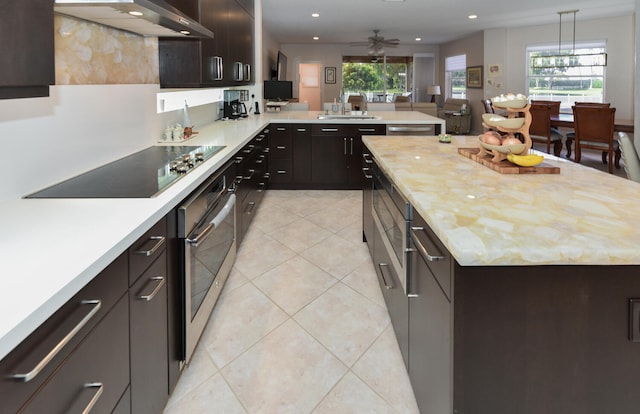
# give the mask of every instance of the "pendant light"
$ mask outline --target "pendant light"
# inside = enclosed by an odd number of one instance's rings
[[[576,13],[580,10],[569,10],[558,12],[559,18],[559,31],[558,54],[554,55],[533,56],[531,59],[531,67],[536,68],[561,68],[585,66],[607,66],[607,53],[583,54],[575,54],[575,47],[576,19]],[[563,52],[562,46],[562,16],[568,14],[573,14],[573,25],[572,48],[570,53]]]

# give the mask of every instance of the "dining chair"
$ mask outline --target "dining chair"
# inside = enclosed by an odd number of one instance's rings
[[[356,105],[360,109],[356,109],[359,110],[363,110],[363,111],[367,109],[366,106],[367,103],[365,97],[362,95],[349,95],[347,102],[351,104],[353,110],[355,110]]]
[[[410,97],[401,95],[399,95],[394,98],[394,102],[410,102]]]
[[[599,107],[608,108],[610,107],[610,103],[587,102],[574,102],[574,106],[580,106]],[[570,148],[572,143],[575,139],[575,131],[570,131],[566,133],[567,153],[568,158],[572,150]],[[616,164],[616,167],[619,168],[619,165]]]
[[[485,113],[495,113],[494,108],[493,108],[491,99],[483,99],[482,101],[484,108]]]
[[[575,146],[575,162],[580,162],[582,149],[590,149],[601,150],[603,163],[608,164],[609,173],[613,173],[614,153],[616,154],[616,167],[618,167],[618,163],[620,151],[619,147],[614,140],[614,125],[616,108],[611,108],[586,105],[574,105],[572,108],[574,116]]]
[[[627,134],[623,132],[617,132],[617,138],[621,152],[624,168],[628,179],[636,182],[640,182],[640,160],[633,142]]]
[[[561,101],[543,100],[531,100],[530,103],[533,104],[543,104],[550,105],[551,109],[551,115],[558,115],[560,112]]]
[[[533,103],[532,100],[529,111],[531,115],[531,123],[529,129],[529,133],[530,137],[533,142],[540,142],[546,144],[546,152],[550,154],[550,148],[552,142],[553,144],[553,154],[559,157],[562,149],[562,139],[563,135],[555,128],[551,128],[551,113],[552,115],[554,105],[550,103]]]

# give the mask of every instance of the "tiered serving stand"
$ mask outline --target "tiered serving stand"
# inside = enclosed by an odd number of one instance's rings
[[[518,155],[526,155],[533,145],[529,133],[529,129],[531,122],[530,105],[526,98],[501,100],[495,98],[491,101],[494,107],[506,110],[509,113],[507,117],[495,114],[483,114],[483,127],[490,129],[495,129],[501,132],[507,133],[509,137],[515,137],[515,133],[520,133],[524,139],[524,144],[504,145],[499,146],[487,144],[479,140],[479,145],[480,151],[477,156],[493,155],[493,161],[498,162],[506,159],[508,154],[511,153]]]

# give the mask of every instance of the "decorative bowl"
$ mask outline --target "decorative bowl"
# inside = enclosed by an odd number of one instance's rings
[[[492,98],[492,105],[499,108],[512,108],[517,109],[525,107],[528,103],[527,97],[521,94],[515,95],[511,94],[507,94]]]
[[[512,153],[518,155],[525,151],[527,145],[523,143],[522,144],[502,145],[491,145],[486,143],[481,140],[479,135],[480,145],[484,148],[489,151],[494,150],[504,154]]]
[[[485,124],[492,127],[500,127],[508,129],[517,129],[521,128],[524,124],[526,118],[508,118],[500,115],[487,113],[481,115]]]

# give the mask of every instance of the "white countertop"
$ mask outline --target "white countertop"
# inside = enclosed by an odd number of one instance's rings
[[[640,229],[637,212],[640,205],[640,184],[566,160],[542,153],[546,158],[545,163],[560,167],[560,174],[520,175],[501,174],[458,154],[457,147],[477,147],[478,137],[455,136],[451,144],[441,144],[436,140],[413,137],[364,137],[364,141],[381,166],[431,227],[459,263],[464,266],[491,265],[640,265]]]
[[[199,133],[189,140],[175,143],[177,145],[226,145],[224,149],[154,198],[144,199],[16,199],[0,203],[0,250],[2,257],[0,266],[0,360],[116,258],[148,229],[172,209],[255,135],[271,122],[355,123],[387,123],[400,121],[404,123],[431,123],[443,121],[424,114],[408,112],[388,112],[370,113],[381,116],[383,120],[342,120],[320,121],[316,119],[318,112],[284,111],[277,113],[267,113],[236,121],[221,121],[196,129]]]

